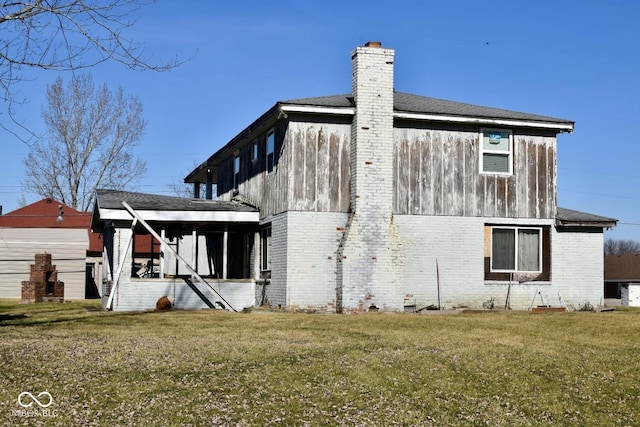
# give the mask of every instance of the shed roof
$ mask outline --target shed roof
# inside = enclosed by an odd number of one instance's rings
[[[622,255],[606,255],[604,261],[604,280],[610,282],[640,282],[640,254],[624,254]]]
[[[556,224],[559,227],[585,227],[608,228],[616,227],[617,219],[596,215],[579,211],[557,207]]]

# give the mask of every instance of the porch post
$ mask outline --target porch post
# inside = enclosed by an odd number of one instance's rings
[[[192,231],[192,257],[191,264],[196,271],[198,271],[197,258],[197,233],[195,227]],[[193,274],[192,277],[194,277]]]
[[[223,260],[222,265],[223,269],[222,274],[222,278],[226,280],[227,279],[228,271],[228,264],[227,266],[228,258],[228,233],[227,226],[225,226],[225,229],[223,235]]]
[[[260,274],[261,270],[262,256],[261,248],[262,250],[261,240],[261,236],[259,231],[254,232],[254,243],[253,248],[254,258],[253,273],[254,279],[259,279],[261,278]]]
[[[196,182],[195,184],[194,182],[194,192],[193,196],[195,199],[199,199],[200,197],[200,183]]]
[[[163,227],[160,232],[161,240],[162,240],[160,248],[159,261],[159,278],[164,278],[165,268],[165,257],[164,244],[166,241],[166,232],[164,227]]]

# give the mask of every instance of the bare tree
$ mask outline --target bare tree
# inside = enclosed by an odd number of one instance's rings
[[[142,118],[143,105],[137,97],[125,96],[121,87],[112,93],[106,85],[96,89],[90,74],[73,77],[66,89],[60,77],[47,88],[47,105],[43,106],[42,114],[46,127],[46,138],[32,144],[30,152],[24,161],[26,170],[25,189],[44,197],[54,197],[72,207],[84,211],[90,208],[95,191],[98,187],[124,190],[128,184],[138,181],[146,171],[145,163],[134,156],[133,151],[145,132],[147,122]]]
[[[175,58],[166,62],[153,63],[145,53],[142,44],[126,37],[124,32],[136,22],[129,19],[139,7],[152,3],[152,0],[42,0],[0,1],[0,99],[4,101],[10,117],[15,121],[13,107],[15,102],[21,102],[16,97],[15,85],[23,80],[23,70],[31,68],[58,71],[78,70],[90,67],[109,60],[119,62],[134,70],[149,70],[164,71],[179,65],[180,61]],[[1,127],[15,134],[5,123],[0,122]]]
[[[604,243],[604,254],[607,255],[640,254],[640,242],[632,240],[616,240],[608,238]]]

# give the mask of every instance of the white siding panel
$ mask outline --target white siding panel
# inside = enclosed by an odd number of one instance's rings
[[[45,252],[52,254],[52,263],[58,271],[58,279],[65,283],[65,299],[83,299],[85,295],[85,279],[86,251],[89,244],[88,231],[84,229],[17,228],[0,228],[0,298],[21,298],[21,282],[28,280],[30,275],[30,267],[34,262],[35,254]]]

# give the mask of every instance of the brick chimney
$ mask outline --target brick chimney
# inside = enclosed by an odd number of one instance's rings
[[[402,310],[403,300],[395,274],[398,245],[395,235],[392,212],[393,202],[393,79],[394,49],[382,48],[381,42],[368,42],[365,46],[356,48],[352,53],[352,92],[355,102],[356,109],[351,128],[350,161],[350,192],[351,212],[341,245],[338,269],[338,305],[343,311],[358,310],[362,311],[381,309]]]

